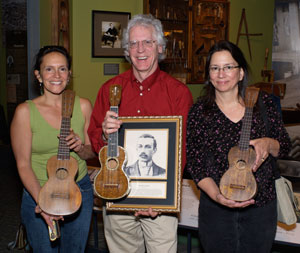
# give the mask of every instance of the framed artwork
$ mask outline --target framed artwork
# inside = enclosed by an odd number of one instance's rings
[[[119,131],[119,145],[125,148],[127,155],[127,164],[122,168],[130,179],[130,192],[125,198],[111,202],[106,203],[107,210],[133,211],[151,208],[155,211],[174,212],[180,212],[181,182],[181,160],[182,138],[182,116],[166,116],[164,117],[156,116],[154,117],[120,117],[123,123]]]
[[[97,11],[93,10],[92,13],[92,57],[123,57],[123,49],[121,44],[123,31],[125,27],[126,28],[131,15],[130,13],[126,12],[119,12]]]

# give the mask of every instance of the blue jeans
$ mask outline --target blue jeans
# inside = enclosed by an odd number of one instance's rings
[[[78,183],[82,196],[82,204],[79,210],[74,214],[64,217],[64,221],[60,221],[59,224],[61,232],[61,237],[53,242],[51,242],[49,238],[48,227],[46,223],[40,214],[36,214],[35,211],[36,203],[29,193],[24,188],[21,207],[21,213],[22,223],[25,225],[27,233],[28,241],[34,252],[43,253],[49,252],[71,253],[84,252],[88,237],[91,219],[93,204],[93,190],[88,174],[83,178]]]
[[[218,204],[209,198],[205,193],[201,192],[201,195],[199,209],[199,238],[205,253],[269,253],[272,247],[273,241],[275,237],[277,225],[277,216],[276,199],[270,202],[264,206],[260,207],[251,206],[244,208],[238,208],[232,209]]]

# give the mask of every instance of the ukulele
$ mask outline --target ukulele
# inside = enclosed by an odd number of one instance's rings
[[[75,93],[70,90],[65,90],[62,95],[62,119],[60,133],[58,152],[57,155],[53,156],[48,160],[47,165],[48,180],[41,189],[39,195],[39,201],[38,203],[41,209],[45,212],[52,215],[68,215],[77,211],[81,205],[82,198],[80,190],[74,180],[76,174],[78,170],[78,165],[76,159],[70,156],[70,151],[65,138],[70,134],[71,120],[70,120],[73,110]]]
[[[257,186],[255,178],[252,171],[252,168],[256,159],[256,154],[254,149],[249,146],[251,126],[252,118],[253,108],[257,100],[259,88],[251,87],[247,87],[245,95],[245,115],[244,115],[241,134],[238,146],[231,148],[228,154],[229,168],[224,174],[221,179],[219,188],[223,196],[229,199],[237,201],[245,201],[251,199],[256,195],[257,191]]]
[[[99,153],[99,160],[101,165],[101,169],[95,177],[94,182],[94,190],[96,194],[100,197],[104,199],[119,199],[125,196],[129,193],[129,180],[127,176],[124,171],[124,168],[127,162],[127,157],[125,149],[122,147],[118,146],[118,130],[116,132],[109,134],[108,142],[107,146],[102,147]],[[120,85],[111,85],[109,90],[110,92],[110,111],[118,112],[118,106],[120,102],[122,86]]]

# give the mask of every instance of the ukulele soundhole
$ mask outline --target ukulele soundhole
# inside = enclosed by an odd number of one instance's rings
[[[117,159],[115,158],[110,157],[110,158],[107,159],[106,165],[108,169],[113,170],[117,169],[119,167],[119,163]]]
[[[58,170],[57,168],[56,174],[57,178],[61,180],[64,180],[66,177],[67,179],[68,173],[67,169],[63,168],[59,168]]]
[[[236,164],[236,167],[241,170],[245,169],[246,167],[246,162],[243,160],[238,160]]]

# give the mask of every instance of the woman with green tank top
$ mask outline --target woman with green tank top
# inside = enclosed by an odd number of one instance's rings
[[[77,160],[78,168],[75,180],[81,192],[82,203],[78,211],[68,216],[57,216],[46,213],[39,207],[38,202],[39,192],[48,179],[47,170],[47,162],[49,158],[57,154],[62,116],[62,95],[71,77],[71,58],[65,48],[58,46],[47,46],[40,49],[36,57],[34,68],[34,73],[40,85],[42,95],[19,105],[16,110],[11,126],[12,145],[17,164],[18,171],[24,187],[21,209],[22,222],[26,228],[29,243],[34,252],[84,252],[88,236],[93,204],[93,190],[87,172],[86,160],[95,156],[90,144],[89,138],[87,134],[92,108],[90,101],[76,96],[71,121],[71,128],[70,133],[65,139],[70,151],[70,156]],[[61,237],[52,243],[49,238],[48,226],[53,227],[52,220],[60,220]]]

